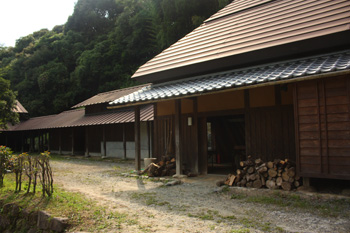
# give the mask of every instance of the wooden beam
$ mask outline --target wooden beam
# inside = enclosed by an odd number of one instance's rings
[[[181,131],[181,101],[182,100],[179,99],[175,100],[175,148],[176,166],[176,175],[181,175],[182,173],[182,168],[181,149],[181,137],[180,139]]]
[[[251,127],[250,122],[251,118],[250,111],[250,99],[249,90],[244,90],[244,96],[245,118],[245,143],[246,150],[245,152],[247,157],[251,152]]]
[[[127,155],[126,140],[126,123],[123,123],[123,151],[124,155],[123,158],[126,159],[127,159]]]
[[[60,127],[59,132],[59,153],[61,156],[62,152],[62,131],[61,133],[62,129]]]
[[[158,125],[157,107],[157,103],[155,103],[154,106],[154,115],[153,126],[152,149],[152,157],[156,157],[156,156],[158,153],[158,148],[159,146],[157,142],[159,141],[157,140],[158,134],[158,129],[157,125]]]
[[[103,127],[103,148],[104,152],[103,153],[103,157],[107,157],[106,144],[106,136],[105,129],[105,125],[101,126]]]
[[[50,129],[47,133],[47,139],[48,147],[48,151],[50,151]]]
[[[147,126],[147,132],[148,148],[148,158],[151,158],[151,139],[150,132],[151,134],[150,129],[150,122],[148,121],[146,122]]]
[[[85,156],[88,157],[89,157],[89,138],[88,127],[86,127],[85,130]]]
[[[72,135],[71,133],[72,137],[71,143],[72,145],[72,149],[71,153],[73,156],[75,152],[74,147],[75,142],[74,139],[74,129],[72,126]]]
[[[135,106],[135,122],[134,126],[135,134],[135,167],[136,171],[140,172],[141,168],[141,151],[140,132],[140,106]]]
[[[194,173],[197,174],[199,173],[199,152],[198,133],[198,126],[199,128],[198,119],[198,103],[197,98],[194,98],[193,101],[193,120],[192,124],[193,130],[193,142],[194,148],[193,152],[194,168]]]

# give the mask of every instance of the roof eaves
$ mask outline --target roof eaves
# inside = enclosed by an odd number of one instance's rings
[[[333,73],[350,69],[350,50],[339,52],[309,57],[304,58],[266,64],[252,67],[248,67],[229,71],[205,75],[154,85],[115,100],[109,104],[114,106],[109,108],[130,104],[155,102],[161,100],[177,98],[185,96],[195,95],[227,89],[240,88],[247,86],[252,87],[266,83],[271,83],[279,81],[295,81],[295,79],[309,77],[316,75]]]

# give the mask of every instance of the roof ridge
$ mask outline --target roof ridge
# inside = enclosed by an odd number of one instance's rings
[[[95,96],[98,95],[102,95],[106,94],[111,93],[122,91],[129,90],[135,88],[142,87],[150,84],[148,83],[146,84],[145,84],[134,86],[129,87],[125,88],[117,89],[109,91],[96,94]],[[93,96],[91,97],[89,98],[91,98],[95,97]]]

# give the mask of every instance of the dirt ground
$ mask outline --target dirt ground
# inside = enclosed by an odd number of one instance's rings
[[[313,209],[297,208],[286,205],[280,205],[255,202],[250,199],[244,198],[247,193],[254,193],[255,197],[272,195],[267,190],[225,189],[218,192],[215,182],[225,176],[211,175],[183,179],[183,184],[172,186],[164,186],[164,182],[155,182],[148,179],[138,179],[121,175],[134,169],[133,161],[93,161],[85,159],[67,158],[66,159],[51,161],[54,172],[55,183],[69,191],[79,192],[91,198],[105,208],[127,214],[134,224],[112,225],[100,232],[350,232],[350,208],[346,205],[337,211],[342,214],[332,215],[325,215]],[[324,196],[317,195],[318,199]]]

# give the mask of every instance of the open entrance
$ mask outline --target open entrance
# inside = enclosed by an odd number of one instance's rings
[[[238,168],[239,161],[245,157],[245,120],[244,115],[233,115],[229,116],[213,117],[207,119],[207,140],[208,169],[208,173],[221,174],[226,174],[231,173]]]

